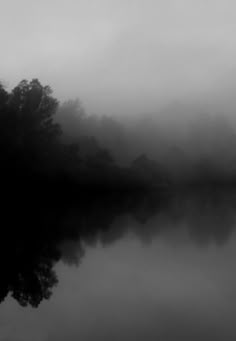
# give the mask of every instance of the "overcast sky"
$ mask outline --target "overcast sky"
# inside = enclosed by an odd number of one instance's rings
[[[0,34],[1,50],[0,77],[10,88],[23,78],[30,79],[37,76],[43,83],[50,84],[59,98],[80,97],[87,109],[92,112],[145,111],[152,111],[163,103],[207,96],[213,93],[222,94],[228,87],[235,88],[236,70],[236,4],[234,0],[40,0],[0,0]]]

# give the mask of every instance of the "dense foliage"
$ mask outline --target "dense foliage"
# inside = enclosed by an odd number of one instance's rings
[[[80,124],[80,117],[85,115],[83,109],[76,103],[72,101],[59,108],[59,102],[53,97],[51,87],[43,86],[36,78],[29,82],[25,80],[21,81],[12,91],[8,92],[1,85],[0,90],[0,149],[2,164],[1,171],[3,180],[8,186],[12,186],[14,190],[22,186],[37,194],[37,190],[57,194],[62,191],[68,191],[75,192],[77,188],[89,190],[133,190],[138,188],[143,189],[153,185],[148,177],[134,167],[128,168],[121,168],[114,161],[108,149],[100,147],[96,138],[90,134],[85,135],[86,130]],[[60,124],[55,122],[54,118],[56,113],[70,108],[69,114],[73,108],[77,110],[77,115],[72,118],[70,114],[64,117],[65,122],[71,127],[63,132]],[[76,132],[70,134],[67,132],[74,127]]]

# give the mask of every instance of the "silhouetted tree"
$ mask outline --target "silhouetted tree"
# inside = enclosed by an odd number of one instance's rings
[[[58,145],[58,137],[61,133],[60,126],[53,121],[53,117],[58,107],[58,101],[52,97],[52,92],[49,86],[42,86],[38,79],[34,79],[30,82],[23,80],[8,94],[1,86],[0,93],[0,116],[1,156],[4,160],[4,165],[9,168],[13,166],[26,168],[30,166],[38,167],[40,162],[49,162],[55,149],[55,146]]]
[[[0,156],[2,161],[1,178],[16,191],[19,186],[37,190],[46,193],[50,190],[56,196],[60,191],[74,191],[75,187],[87,185],[90,189],[99,188],[99,190],[121,188],[125,189],[144,188],[147,182],[151,185],[150,177],[146,176],[146,183],[139,177],[134,177],[134,169],[122,168],[117,166],[112,155],[105,145],[115,146],[119,149],[122,143],[122,128],[115,120],[105,117],[97,119],[92,116],[87,116],[81,104],[78,100],[65,102],[60,108],[58,101],[52,95],[52,89],[48,86],[43,86],[36,78],[31,81],[23,80],[9,93],[1,85],[0,89]],[[66,129],[63,133],[60,124],[55,122],[56,115]]]

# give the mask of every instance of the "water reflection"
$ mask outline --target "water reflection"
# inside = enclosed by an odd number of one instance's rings
[[[69,264],[80,264],[86,251],[86,245],[94,246],[99,242],[103,245],[110,245],[130,232],[145,243],[163,234],[178,236],[178,231],[185,230],[189,238],[199,246],[206,246],[210,243],[221,245],[227,242],[235,226],[236,193],[227,191],[194,192],[193,193],[176,193],[161,195],[156,193],[128,195],[124,196],[117,194],[83,195],[75,201],[62,205],[59,201],[52,203],[48,201],[40,202],[30,201],[22,203],[18,201],[2,208],[2,227],[1,232],[0,265],[1,271],[0,298],[1,302],[9,294],[23,306],[30,305],[37,308],[41,301],[50,297],[54,287],[57,283],[57,277],[53,267],[60,259]]]

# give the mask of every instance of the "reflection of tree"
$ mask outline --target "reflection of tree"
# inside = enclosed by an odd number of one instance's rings
[[[53,268],[54,264],[61,259],[65,260],[67,264],[79,264],[86,251],[86,245],[96,245],[98,241],[105,245],[111,244],[124,236],[127,232],[131,231],[144,242],[158,236],[163,232],[181,229],[185,225],[192,239],[199,245],[206,244],[210,242],[223,243],[227,240],[234,226],[235,219],[236,197],[231,193],[200,193],[165,196],[160,196],[155,193],[143,194],[137,194],[100,193],[96,195],[82,193],[77,200],[69,201],[66,207],[59,200],[52,203],[50,198],[46,198],[42,204],[38,198],[36,202],[24,201],[16,204],[2,206],[1,216],[7,225],[1,229],[0,265],[1,270],[0,297],[1,302],[9,293],[23,306],[29,305],[37,307],[42,300],[49,298],[57,281]],[[69,247],[71,242],[74,247]]]
[[[1,278],[0,285],[0,300],[3,300],[9,292],[23,307],[29,304],[35,307],[38,306],[41,301],[50,297],[52,288],[57,282],[56,276],[52,268],[54,263],[59,260],[60,256],[53,241],[42,241],[41,232],[36,230],[32,231],[30,230],[34,227],[26,224],[21,227],[17,225],[9,230],[1,232],[3,242],[1,246],[0,255]],[[23,221],[18,221],[19,223],[23,223]],[[18,228],[22,231],[17,231]]]
[[[44,299],[48,299],[51,294],[51,290],[57,282],[56,276],[52,269],[53,262],[50,254],[45,257],[38,257],[41,255],[34,255],[31,253],[26,253],[28,254],[20,257],[16,255],[14,259],[8,260],[3,259],[2,262],[4,262],[2,269],[2,273],[3,277],[0,284],[0,300],[4,299],[8,292],[23,306],[29,304],[35,307]]]
[[[191,239],[198,245],[207,245],[211,242],[216,242],[219,246],[227,241],[235,225],[236,217],[235,218],[236,198],[233,192],[228,191],[218,190],[203,193],[195,191],[173,195],[170,199],[167,204],[163,206],[157,215],[156,214],[152,215],[151,222],[148,226],[148,229],[144,229],[141,225],[136,226],[135,231],[141,238],[145,240],[148,234],[149,239],[154,237],[156,235],[166,231],[177,231],[183,228],[186,229]]]
[[[41,301],[50,297],[53,288],[57,282],[56,275],[53,270],[54,265],[63,255],[63,248],[60,248],[64,241],[76,241],[77,245],[76,249],[68,250],[66,259],[70,259],[79,264],[80,260],[84,255],[83,243],[93,245],[99,240],[105,240],[110,243],[119,238],[126,232],[124,231],[114,237],[112,233],[108,239],[105,236],[110,234],[112,224],[116,217],[134,211],[142,197],[135,195],[107,195],[101,194],[92,196],[83,194],[75,203],[69,202],[67,207],[63,206],[59,200],[53,203],[47,197],[42,203],[39,198],[31,202],[25,198],[23,202],[18,201],[10,206],[6,196],[6,204],[1,207],[1,215],[2,221],[6,221],[7,225],[1,229],[0,266],[1,270],[0,293],[0,302],[9,294],[13,297],[23,306],[30,305],[37,307]]]
[[[13,282],[11,290],[12,290],[12,296],[19,301],[20,304],[24,306],[24,305],[31,304],[32,306],[36,306],[44,299],[48,299],[51,294],[51,289],[57,282],[56,276],[52,269],[52,265],[49,259],[43,261],[26,268],[22,269],[23,270]]]

